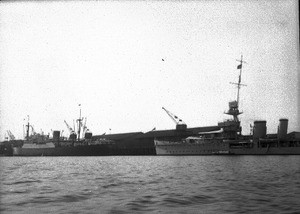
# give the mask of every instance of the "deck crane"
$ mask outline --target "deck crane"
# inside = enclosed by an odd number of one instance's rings
[[[168,115],[173,121],[176,125],[176,130],[186,130],[187,126],[182,120],[172,113],[165,108],[163,106],[162,108]]]
[[[15,140],[15,137],[10,130],[7,130],[7,133],[10,139],[11,140]]]

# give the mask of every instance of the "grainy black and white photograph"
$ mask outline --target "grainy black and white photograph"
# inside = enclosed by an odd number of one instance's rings
[[[61,0],[39,1],[0,1],[0,213],[36,214],[41,213],[222,213],[300,213],[300,139],[299,2],[295,0],[229,0],[225,1],[211,0],[129,0],[123,1],[111,0],[65,1]]]

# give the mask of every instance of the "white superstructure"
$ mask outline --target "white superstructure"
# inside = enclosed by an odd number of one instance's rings
[[[202,155],[223,154],[228,154],[229,150],[229,144],[220,139],[214,138],[216,139],[211,139],[199,137],[189,137],[181,141],[168,141],[154,140],[157,155]]]

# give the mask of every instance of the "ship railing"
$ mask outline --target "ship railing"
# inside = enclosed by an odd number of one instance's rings
[[[249,141],[245,141],[247,142],[235,142],[229,143],[229,147],[234,149],[235,148],[239,149],[240,148],[250,148],[254,147],[254,143]]]

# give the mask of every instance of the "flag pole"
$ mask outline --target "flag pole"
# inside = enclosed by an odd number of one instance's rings
[[[242,84],[241,83],[241,79],[243,63],[247,63],[244,61],[243,60],[243,55],[241,55],[241,60],[236,60],[240,62],[240,66],[239,64],[237,68],[238,69],[240,70],[239,79],[237,86],[238,86],[237,99],[237,106],[239,106],[239,97],[240,89],[241,85],[244,85]]]
[[[242,67],[243,59],[243,55],[241,55],[241,57],[240,64],[241,62],[240,67],[240,72],[238,86],[237,100],[237,104],[239,107],[239,97],[240,87],[241,81]]]

